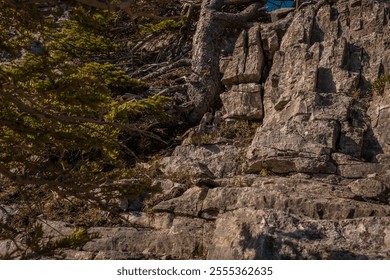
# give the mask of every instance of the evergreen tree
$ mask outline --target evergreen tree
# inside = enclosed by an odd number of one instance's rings
[[[136,95],[142,94],[149,85],[128,76],[123,69],[115,65],[117,53],[124,49],[128,43],[115,39],[116,33],[107,31],[114,28],[119,15],[115,12],[80,6],[76,1],[26,1],[0,0],[0,170],[1,190],[0,203],[17,203],[18,212],[9,222],[0,224],[0,233],[3,240],[19,234],[26,235],[28,240],[35,240],[32,236],[39,236],[38,217],[49,213],[54,207],[49,200],[55,195],[57,202],[64,208],[70,199],[72,204],[89,205],[75,212],[79,214],[93,208],[114,211],[110,204],[117,197],[133,197],[153,190],[145,173],[134,174],[131,165],[137,157],[137,152],[126,145],[123,135],[146,139],[151,138],[162,141],[159,137],[144,128],[152,122],[167,118],[163,105],[170,99],[162,96],[141,98],[137,101],[125,101],[117,97],[124,93]],[[20,257],[29,257],[33,253],[53,250],[68,242],[36,246],[38,241],[29,243],[27,247],[16,252]],[[122,178],[132,178],[134,182],[117,188],[111,183]]]

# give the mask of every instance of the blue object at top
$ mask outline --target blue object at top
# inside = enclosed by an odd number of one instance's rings
[[[274,0],[270,0],[264,5],[267,7],[267,11],[272,11],[280,8],[293,7],[294,7],[295,3],[295,1],[291,0],[293,1]]]

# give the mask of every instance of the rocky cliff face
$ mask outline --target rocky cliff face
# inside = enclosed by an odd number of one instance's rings
[[[264,124],[260,127],[248,152],[249,170],[255,170],[262,166],[279,173],[297,172],[338,174],[349,179],[352,175],[340,165],[350,165],[351,157],[366,161],[359,167],[362,173],[370,173],[371,163],[379,161],[377,156],[388,152],[388,145],[384,139],[388,133],[384,123],[388,123],[388,119],[377,122],[378,114],[386,114],[386,93],[372,91],[369,86],[382,75],[389,72],[389,63],[390,51],[387,43],[388,15],[383,3],[370,1],[338,1],[332,4],[319,3],[303,9],[297,13],[281,43],[280,49],[275,54],[271,70],[264,87],[264,105],[265,115]],[[355,174],[353,179],[367,174]],[[374,100],[369,104],[370,99]]]
[[[307,2],[297,10],[280,10],[272,18],[272,23],[254,25],[239,36],[232,54],[223,60],[225,64],[222,81],[227,89],[221,96],[226,119],[261,120],[249,146],[219,136],[201,145],[183,145],[176,148],[172,155],[161,160],[161,170],[171,179],[155,181],[163,192],[151,198],[146,211],[128,211],[123,215],[135,225],[127,228],[94,228],[102,237],[84,246],[82,251],[67,251],[68,258],[86,259],[127,258],[220,259],[390,259],[390,6],[389,1],[353,0]],[[67,225],[62,225],[63,231],[68,231]]]

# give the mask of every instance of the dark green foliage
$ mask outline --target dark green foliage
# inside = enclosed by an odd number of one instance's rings
[[[73,57],[98,56],[102,56],[102,54],[107,54],[117,51],[121,46],[121,44],[112,42],[110,37],[101,34],[95,30],[91,29],[91,27],[86,27],[76,20],[71,20],[63,23],[60,30],[50,34],[52,42],[51,40],[47,46],[50,51],[57,52],[59,55],[65,53],[69,56]]]
[[[51,252],[52,251],[59,248],[66,248],[77,249],[83,246],[88,242],[99,237],[99,235],[95,233],[88,233],[87,229],[83,228],[79,228],[70,235],[59,239],[55,241],[51,242],[45,244],[44,249]]]
[[[140,140],[149,139],[163,142],[159,137],[144,128],[169,117],[165,110],[165,104],[171,99],[161,96],[141,97],[149,85],[128,76],[124,70],[115,64],[115,54],[124,48],[126,44],[115,42],[115,33],[106,31],[114,24],[117,17],[116,13],[82,9],[77,5],[70,7],[68,19],[56,20],[64,15],[64,11],[56,6],[46,10],[28,1],[0,0],[0,189],[0,204],[18,204],[20,214],[13,217],[9,223],[0,223],[0,239],[8,239],[15,235],[21,236],[27,240],[26,248],[18,251],[19,257],[46,255],[61,248],[75,248],[96,237],[81,229],[72,235],[55,241],[46,240],[37,221],[40,216],[56,219],[69,220],[78,224],[90,226],[89,219],[93,213],[107,213],[106,220],[114,218],[116,211],[115,200],[122,197],[132,197],[156,191],[144,174],[135,174],[128,162],[137,160],[139,152],[131,149],[120,136],[126,135]],[[140,98],[135,101],[127,101],[117,97],[126,93],[137,94]],[[115,181],[132,178],[126,185],[116,185]],[[77,211],[67,204],[70,200],[73,205],[82,205]],[[102,218],[96,218],[98,224]],[[75,222],[75,216],[80,218]]]
[[[117,140],[122,131],[147,137],[148,133],[144,133],[133,121],[140,116],[164,115],[164,104],[168,99],[161,97],[153,97],[135,102],[120,101],[112,98],[118,94],[114,91],[119,88],[123,91],[131,93],[141,93],[148,87],[145,83],[129,77],[122,69],[107,61],[98,62],[90,60],[95,57],[102,59],[118,49],[120,45],[112,42],[109,38],[99,34],[100,28],[107,19],[107,15],[100,15],[95,12],[91,15],[82,16],[80,9],[76,9],[75,20],[47,24],[40,35],[43,51],[39,56],[27,51],[22,57],[5,62],[1,68],[1,114],[0,131],[2,135],[0,153],[1,163],[9,170],[17,168],[24,171],[16,174],[30,179],[59,180],[69,176],[76,185],[84,181],[96,179],[103,180],[102,171],[125,167],[118,156],[121,151],[130,156],[135,156]],[[90,24],[91,20],[98,25],[96,31]],[[29,33],[34,32],[26,26],[24,32]]]
[[[373,91],[379,95],[383,95],[383,93],[386,83],[390,83],[390,74],[386,74],[388,75],[383,75],[381,76],[372,83],[372,87]]]
[[[143,34],[154,33],[158,34],[165,33],[177,33],[183,25],[185,23],[181,20],[179,21],[171,20],[164,20],[156,24],[150,23],[141,26],[141,33]]]

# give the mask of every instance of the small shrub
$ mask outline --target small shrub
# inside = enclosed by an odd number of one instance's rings
[[[384,90],[386,83],[390,82],[390,74],[386,74],[381,76],[372,83],[371,87],[373,91],[379,95],[383,95]]]
[[[150,24],[152,23],[146,24],[141,26],[141,34],[145,35],[148,34],[152,33],[156,34],[167,33],[177,33],[183,25],[183,21],[182,20],[178,21],[172,20],[164,20],[156,24]]]
[[[260,177],[267,177],[275,175],[272,171],[265,167],[264,167],[260,169],[259,174]]]
[[[351,97],[356,100],[359,100],[361,97],[361,92],[362,92],[360,88],[358,88],[354,89],[351,93]]]
[[[218,136],[218,133],[214,132],[210,134],[204,134],[202,135],[200,140],[200,144],[204,145],[208,144],[212,144]]]
[[[241,147],[246,146],[250,144],[252,140],[256,130],[260,123],[256,122],[251,122],[243,120],[237,120],[236,122],[229,124],[221,124],[214,132],[207,134],[207,133],[201,136],[201,144],[212,144],[219,138],[223,139],[232,140],[234,145]]]
[[[226,124],[219,128],[218,130],[220,135],[218,136],[233,140],[235,145],[242,146],[246,146],[250,144],[253,139],[256,129],[260,126],[260,122],[252,122],[243,120],[239,120],[231,124]]]

